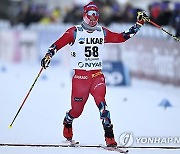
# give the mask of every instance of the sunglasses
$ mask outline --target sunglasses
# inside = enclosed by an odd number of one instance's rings
[[[97,16],[99,16],[99,12],[92,10],[91,10],[87,12],[87,15],[92,16],[92,15]]]

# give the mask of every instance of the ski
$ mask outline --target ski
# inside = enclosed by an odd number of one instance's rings
[[[72,147],[80,145],[79,144],[79,142],[74,140],[65,140],[67,141],[62,141],[63,144],[68,146],[72,146]]]
[[[115,151],[121,153],[127,154],[128,152],[128,150],[124,150],[117,146],[113,147],[110,147],[103,145],[100,144],[99,146],[104,149],[110,151]]]
[[[51,148],[62,147],[75,147],[90,148],[99,148],[102,146],[98,145],[82,145],[78,143],[79,144],[75,144],[75,146],[73,146],[70,144],[64,144],[66,143],[58,144],[22,144],[16,143],[18,144],[14,143],[0,143],[0,147],[4,146],[11,147],[51,147],[49,148],[53,147]]]
[[[66,148],[71,147],[88,148],[100,148],[110,151],[115,151],[120,153],[124,153],[124,154],[128,153],[128,150],[124,150],[117,146],[118,147],[108,147],[104,145],[81,145],[78,141],[74,141],[74,140],[72,141],[63,141],[63,143],[61,144],[20,144],[16,143],[18,144],[10,143],[2,143],[1,142],[0,147],[4,146],[11,147],[44,147],[55,148],[62,147]]]
[[[11,143],[13,144],[9,143],[2,143],[4,144],[0,144],[0,147],[4,146],[11,147],[47,147],[51,148],[62,147],[75,147],[75,145],[69,144],[62,144],[64,143],[60,144],[15,144]]]

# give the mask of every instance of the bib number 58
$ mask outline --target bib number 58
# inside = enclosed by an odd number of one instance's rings
[[[97,57],[99,56],[98,50],[98,47],[96,46],[90,47],[92,46],[86,46],[85,49],[85,56],[88,57],[92,57],[90,56]]]

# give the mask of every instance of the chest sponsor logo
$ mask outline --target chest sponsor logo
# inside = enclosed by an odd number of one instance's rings
[[[94,62],[87,63],[79,62],[78,65],[80,68],[86,67],[84,68],[90,67],[88,68],[95,67],[93,68],[98,67],[102,67],[102,62],[96,62],[92,63]]]
[[[84,44],[85,42],[85,38],[81,38],[78,40],[79,44]]]
[[[86,44],[103,44],[103,38],[86,38]]]
[[[103,42],[103,38],[81,38],[78,40],[79,44],[85,44],[83,43],[90,44],[103,44],[104,40]]]

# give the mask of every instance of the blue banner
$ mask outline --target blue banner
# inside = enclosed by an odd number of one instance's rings
[[[130,74],[128,70],[121,61],[116,62],[110,61],[104,61],[103,64],[103,72],[105,76],[106,80],[107,87],[108,86],[126,86],[130,85]]]

